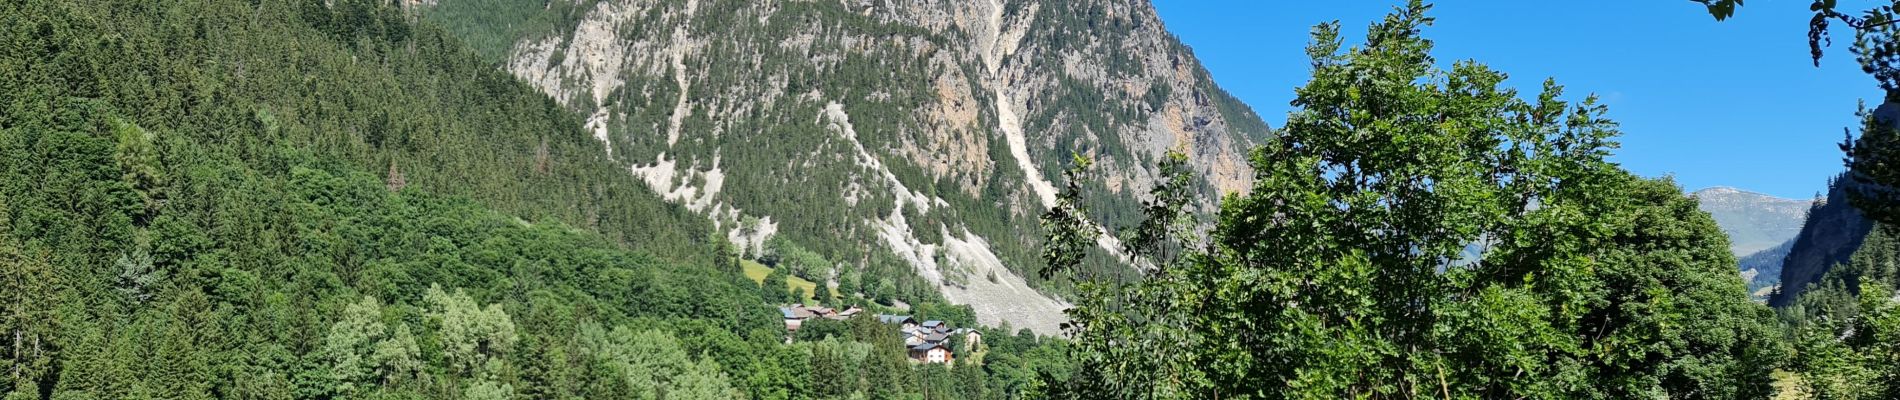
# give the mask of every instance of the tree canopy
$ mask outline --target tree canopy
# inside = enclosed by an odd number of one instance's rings
[[[1778,354],[1765,336],[1771,313],[1748,300],[1721,231],[1674,183],[1635,177],[1606,161],[1618,132],[1594,97],[1568,103],[1554,82],[1529,100],[1503,85],[1506,75],[1469,60],[1438,70],[1422,31],[1432,23],[1427,6],[1415,1],[1369,27],[1364,45],[1344,48],[1337,23],[1317,26],[1308,49],[1314,77],[1297,91],[1288,123],[1251,157],[1258,176],[1252,193],[1224,200],[1209,239],[1185,258],[1156,257],[1154,271],[1136,285],[1095,285],[1071,313],[1077,350],[1122,347],[1151,354],[1079,355],[1085,377],[1065,389],[1070,397],[1093,398],[1113,392],[1140,398],[1646,398],[1650,397],[1763,398]],[[1047,258],[1057,274],[1081,260],[1072,250],[1054,247]],[[1081,230],[1052,229],[1051,244],[1086,236]]]

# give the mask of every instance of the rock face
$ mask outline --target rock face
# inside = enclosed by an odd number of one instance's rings
[[[1810,212],[1809,217],[1796,237],[1782,265],[1780,290],[1776,291],[1769,300],[1770,305],[1779,307],[1791,304],[1809,284],[1819,279],[1835,264],[1845,262],[1860,245],[1873,225],[1856,209],[1849,204],[1845,187],[1852,184],[1849,180],[1836,178],[1830,185],[1830,190],[1825,200],[1815,204]]]
[[[1064,305],[1033,272],[1040,268],[1038,215],[1052,203],[1058,178],[1077,152],[1096,159],[1087,202],[1108,229],[1129,225],[1141,195],[1154,183],[1154,164],[1169,149],[1186,152],[1210,195],[1243,191],[1252,183],[1245,152],[1269,133],[1259,116],[1217,87],[1189,50],[1168,33],[1146,0],[961,0],[875,1],[552,0],[540,9],[508,14],[506,21],[437,21],[464,37],[510,36],[499,65],[579,113],[610,156],[668,199],[705,214],[749,249],[775,233],[818,250],[848,270],[882,262],[901,262],[955,303],[972,305],[983,323],[1001,323],[1056,334]],[[443,0],[421,12],[426,16],[473,15],[468,9],[512,7],[499,0]],[[760,231],[741,221],[774,221],[773,230]]]
[[[1813,206],[1806,221],[1782,265],[1781,286],[1770,299],[1770,305],[1778,307],[1790,305],[1808,289],[1809,284],[1817,282],[1836,265],[1847,261],[1860,247],[1875,224],[1849,203],[1848,193],[1866,189],[1845,173],[1829,180],[1829,191],[1825,200]],[[1886,102],[1871,113],[1869,122],[1895,127],[1900,125],[1900,103]]]

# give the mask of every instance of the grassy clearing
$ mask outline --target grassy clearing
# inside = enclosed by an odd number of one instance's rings
[[[787,275],[788,290],[795,291],[802,288],[805,295],[804,301],[808,304],[813,302],[816,289],[816,283],[796,276]],[[742,269],[747,278],[757,283],[762,282],[768,274],[772,272],[771,268],[751,260],[741,260]]]

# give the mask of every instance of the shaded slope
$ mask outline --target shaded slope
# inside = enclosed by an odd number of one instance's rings
[[[1859,211],[1850,205],[1846,197],[1845,186],[1854,184],[1849,180],[1834,179],[1825,200],[1815,204],[1810,211],[1801,231],[1796,237],[1788,254],[1783,263],[1781,277],[1781,289],[1770,298],[1770,305],[1781,307],[1793,304],[1793,300],[1806,290],[1809,284],[1815,282],[1836,264],[1844,262],[1853,254],[1869,231],[1871,224]]]
[[[1744,279],[1748,284],[1748,289],[1752,297],[1765,300],[1780,283],[1783,263],[1792,249],[1795,241],[1791,239],[1779,245],[1738,258],[1738,267]]]

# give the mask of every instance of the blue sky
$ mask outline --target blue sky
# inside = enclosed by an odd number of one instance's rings
[[[1810,63],[1806,42],[1807,0],[1750,0],[1733,19],[1717,23],[1699,5],[1683,0],[1602,0],[1578,1],[1466,0],[1440,2],[1431,14],[1438,20],[1425,34],[1436,42],[1435,57],[1443,64],[1472,58],[1513,76],[1509,82],[1530,96],[1546,77],[1555,77],[1573,100],[1597,92],[1610,107],[1609,116],[1621,123],[1623,135],[1615,161],[1644,176],[1673,175],[1687,191],[1712,186],[1731,186],[1787,198],[1807,198],[1824,189],[1826,179],[1842,169],[1838,145],[1846,127],[1857,126],[1854,112],[1859,99],[1877,106],[1881,94],[1872,79],[1859,71],[1847,49],[1852,33],[1840,30],[1820,69]],[[1304,83],[1310,74],[1302,51],[1312,25],[1338,19],[1351,45],[1362,37],[1366,26],[1403,2],[1399,0],[1279,1],[1251,0],[1153,0],[1168,28],[1190,46],[1221,86],[1248,103],[1276,128],[1284,122],[1293,88]],[[1842,8],[1866,9],[1865,1],[1847,0]]]

